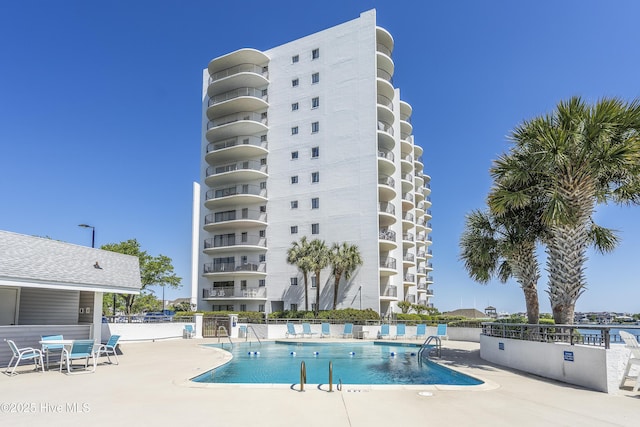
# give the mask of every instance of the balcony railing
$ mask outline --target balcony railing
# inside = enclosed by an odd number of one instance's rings
[[[388,176],[383,176],[378,179],[378,184],[385,185],[392,187],[395,187],[395,181],[392,177]]]
[[[401,140],[410,141],[411,134],[406,132],[401,132]]]
[[[402,175],[402,179],[406,181],[411,181],[412,183],[413,177],[410,173],[409,173]]]
[[[377,51],[382,53],[390,57],[391,57],[392,54],[390,49],[386,46],[384,44],[378,43],[377,44]]]
[[[207,191],[205,196],[207,200],[215,199],[225,197],[236,195],[256,195],[266,197],[266,189],[261,189],[259,185],[239,184],[228,187],[211,189]]]
[[[411,233],[404,233],[402,238],[403,238],[404,241],[414,241],[414,235]]]
[[[390,230],[386,229],[381,229],[379,232],[379,239],[382,240],[386,240],[395,242],[396,240],[396,235],[395,231]]]
[[[418,156],[416,159],[417,162],[423,163],[423,158],[422,156]]]
[[[404,277],[404,281],[407,282],[415,282],[415,275],[413,274],[405,274]]]
[[[378,130],[380,130],[390,134],[390,135],[394,135],[394,131],[391,125],[388,123],[382,121],[378,121]]]
[[[432,294],[434,294],[432,289],[427,289],[426,294],[432,296],[434,295]]]
[[[377,71],[377,76],[387,81],[393,85],[393,78],[390,73],[382,69],[378,68]]]
[[[410,221],[411,223],[414,219],[414,215],[410,212],[405,212],[403,216],[403,220]]]
[[[254,160],[250,161],[246,161],[230,164],[219,166],[209,166],[206,170],[206,175],[207,177],[230,172],[244,170],[253,170],[262,172],[267,174],[267,165],[260,162],[261,161]]]
[[[248,288],[244,289],[236,290],[232,287],[221,287],[223,288],[203,289],[203,298],[266,298],[267,294],[266,287],[254,288]]]
[[[255,235],[247,235],[243,234],[238,237],[233,234],[229,235],[220,235],[213,238],[206,239],[204,242],[204,249],[235,246],[242,246],[246,245],[266,247],[266,238]]]
[[[420,274],[426,274],[426,268],[424,267],[420,267],[417,269],[417,273]]]
[[[383,95],[377,95],[377,103],[380,105],[386,106],[387,107],[393,111],[393,104],[391,100],[387,97]]]
[[[411,155],[404,155],[403,157],[402,155],[402,160],[409,162],[413,162],[413,156]]]
[[[396,259],[392,258],[380,258],[380,268],[396,269]]]
[[[412,194],[407,192],[402,195],[402,199],[407,201],[412,202],[414,201],[413,195]]]
[[[259,147],[266,149],[268,148],[268,144],[266,140],[258,137],[252,136],[237,136],[239,137],[230,138],[223,141],[215,142],[208,144],[206,150],[207,153],[216,151],[236,146],[245,145],[249,145]]]
[[[393,215],[395,215],[395,206],[392,204],[388,202],[380,202],[378,203],[379,207],[379,212],[382,213],[387,213]]]
[[[411,123],[411,117],[408,115],[400,113],[400,118],[403,122],[404,121],[408,123]]]
[[[378,152],[378,156],[379,158],[383,158],[391,161],[392,162],[393,162],[395,158],[393,152],[389,151],[383,151],[379,150]]]
[[[417,253],[417,257],[420,258],[425,258],[426,254],[426,252],[424,251],[418,251]]]
[[[433,280],[433,276],[430,275],[426,277],[426,282],[430,282],[433,283],[434,279]]]
[[[415,261],[415,257],[413,253],[406,253],[405,255],[404,253],[403,259],[404,261],[413,262]]]
[[[240,264],[233,262],[212,262],[210,263],[205,263],[203,271],[204,274],[213,273],[236,272],[266,272],[266,263],[246,263]]]
[[[414,304],[416,300],[416,299],[415,295],[407,295],[406,300],[408,302]]]
[[[384,289],[381,292],[380,296],[395,297],[397,297],[397,286],[389,286]]]
[[[265,222],[267,221],[267,216],[266,212],[262,212],[255,210],[242,210],[238,211],[232,210],[234,211],[229,211],[214,213],[209,214],[205,216],[204,223],[206,225],[238,220],[253,220]]]
[[[210,75],[209,80],[209,84],[216,81],[239,73],[248,72],[262,75],[266,78],[268,78],[268,72],[266,67],[259,66],[254,64],[240,64],[235,66],[225,69]]]
[[[427,287],[426,283],[422,282],[420,282],[419,284],[418,282],[417,289],[420,290],[426,290],[427,288]]]
[[[207,130],[220,126],[240,121],[252,121],[261,123],[265,125],[267,124],[267,118],[261,114],[253,112],[241,112],[237,113],[210,120],[207,125]]]
[[[258,98],[267,101],[268,99],[266,92],[266,90],[261,90],[253,88],[246,87],[242,88],[238,88],[215,96],[209,99],[208,104],[209,107],[226,101],[240,97],[247,96]]]

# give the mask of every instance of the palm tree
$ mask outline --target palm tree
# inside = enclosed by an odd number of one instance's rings
[[[311,268],[311,270],[315,273],[316,285],[316,303],[314,313],[317,318],[319,310],[320,294],[320,289],[321,285],[320,276],[321,271],[329,265],[331,260],[331,250],[326,246],[325,242],[318,239],[314,239],[309,244],[309,252],[308,252]]]
[[[492,169],[493,178],[511,188],[517,182],[518,191],[502,190],[495,193],[490,203],[493,212],[526,206],[530,201],[526,196],[534,189],[544,195],[546,202],[542,218],[550,233],[547,245],[547,269],[549,273],[549,294],[555,323],[565,324],[573,323],[575,303],[585,289],[584,264],[586,260],[586,248],[590,242],[604,237],[603,241],[596,241],[596,246],[609,251],[615,245],[616,237],[606,233],[603,228],[594,225],[591,219],[596,205],[610,201],[618,203],[636,204],[640,202],[640,100],[629,103],[616,99],[602,99],[592,106],[587,105],[577,96],[567,101],[560,102],[552,114],[526,121],[515,129],[510,137],[514,145],[510,153]],[[525,162],[529,169],[524,175],[520,169]]]
[[[287,263],[294,265],[296,265],[303,275],[304,285],[305,307],[305,311],[308,311],[308,274],[312,269],[312,264],[309,255],[310,245],[305,235],[300,240],[300,242],[292,242],[292,246],[287,250]]]
[[[363,262],[358,246],[354,244],[353,245],[343,242],[342,244],[334,243],[331,248],[332,254],[331,258],[332,272],[334,279],[334,287],[333,310],[336,310],[339,291],[339,284],[343,275],[347,282],[356,268],[364,263]]]
[[[537,282],[540,277],[539,268],[535,252],[537,239],[539,239],[543,229],[536,220],[534,212],[522,209],[517,211],[510,211],[509,215],[498,217],[489,212],[474,211],[466,217],[465,230],[460,239],[461,257],[471,278],[481,283],[487,283],[491,278],[496,276],[504,283],[512,276],[520,285],[524,293],[528,320],[529,324],[537,324],[539,319],[539,304],[537,290]]]

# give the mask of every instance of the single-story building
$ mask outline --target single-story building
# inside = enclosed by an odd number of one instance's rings
[[[66,243],[46,238],[29,236],[0,230],[0,366],[6,366],[11,356],[10,348],[2,340],[13,339],[19,347],[39,347],[40,335],[63,335],[65,339],[81,339],[92,338],[98,343],[102,342],[101,331],[103,293],[139,294],[141,286],[139,263],[138,257]]]

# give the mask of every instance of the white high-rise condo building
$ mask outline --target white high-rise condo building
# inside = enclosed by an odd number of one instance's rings
[[[192,297],[201,310],[261,311],[300,310],[305,308],[304,278],[296,266],[287,263],[287,251],[294,241],[320,239],[328,245],[345,242],[357,245],[364,261],[347,282],[341,279],[337,308],[370,308],[384,315],[400,312],[396,304],[401,301],[432,306],[431,245],[430,178],[423,170],[423,150],[414,140],[411,121],[412,107],[401,98],[401,90],[393,86],[394,63],[392,57],[394,41],[390,33],[376,24],[375,9],[347,22],[266,51],[245,48],[213,59],[203,73],[202,144],[201,180],[194,190],[193,269]],[[334,279],[330,266],[321,272],[319,310],[332,309]],[[316,303],[316,277],[310,272],[308,306],[313,309]]]

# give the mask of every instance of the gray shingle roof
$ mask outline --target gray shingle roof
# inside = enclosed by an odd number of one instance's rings
[[[138,292],[141,286],[140,278],[139,261],[137,257],[62,242],[49,239],[24,235],[0,230],[0,285],[15,282],[33,286],[76,288],[82,290],[90,288],[106,292]]]

